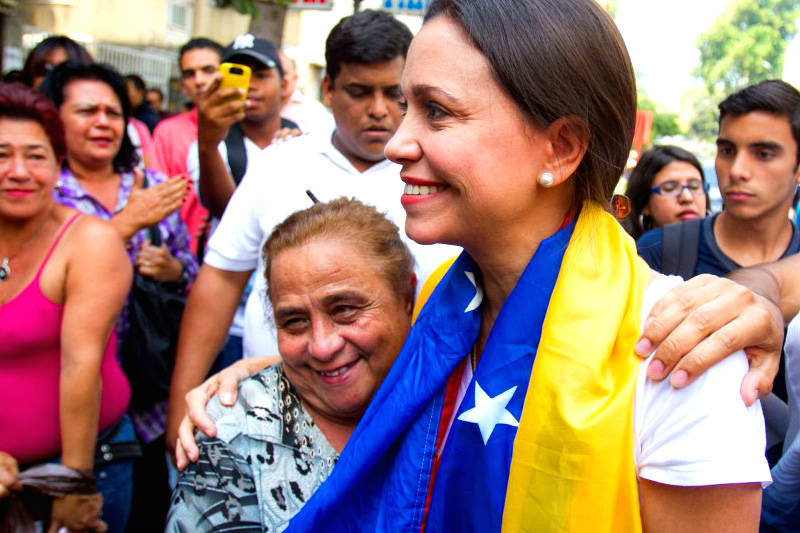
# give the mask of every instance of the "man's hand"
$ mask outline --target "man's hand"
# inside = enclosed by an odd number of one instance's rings
[[[174,257],[163,243],[159,246],[154,246],[146,241],[136,256],[135,263],[138,272],[143,275],[165,282],[175,282],[179,280],[183,274],[183,266],[179,260]]]
[[[144,173],[138,168],[134,168],[134,182],[126,205],[112,220],[112,224],[119,230],[126,242],[137,232],[142,229],[156,224],[180,207],[184,197],[191,186],[188,176],[182,175],[173,177],[159,184],[150,187],[142,188]]]
[[[16,460],[9,454],[4,452],[0,452],[0,498],[7,496],[13,490],[18,490],[20,487],[19,483],[17,479],[18,473],[18,465]]]
[[[748,407],[759,397],[769,393],[778,370],[783,340],[783,320],[777,303],[758,295],[730,280],[710,275],[699,275],[671,290],[654,306],[646,322],[643,335],[636,346],[636,353],[645,358],[657,347],[655,355],[647,370],[648,377],[659,381],[671,373],[670,382],[677,388],[684,387],[717,362],[738,350],[743,349],[750,360],[750,369],[742,383],[741,394]]]
[[[245,113],[246,101],[240,97],[247,93],[243,89],[233,88],[218,89],[223,77],[218,72],[198,103],[198,147],[212,148],[216,150],[217,145],[224,140],[231,125],[244,119]]]

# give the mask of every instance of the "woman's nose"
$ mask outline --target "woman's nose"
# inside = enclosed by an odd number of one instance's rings
[[[404,117],[398,127],[394,134],[387,143],[384,150],[386,157],[390,160],[401,165],[410,163],[419,160],[422,154],[421,148],[411,131],[412,129],[406,117]]]
[[[311,356],[321,361],[327,361],[331,360],[341,351],[345,344],[343,337],[339,333],[338,328],[328,320],[324,319],[318,319],[313,321],[309,351]]]
[[[692,202],[694,198],[690,189],[684,186],[682,188],[678,197],[679,202],[685,203]]]

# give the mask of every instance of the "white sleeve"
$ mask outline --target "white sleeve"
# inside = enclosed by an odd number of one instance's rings
[[[764,455],[766,441],[763,415],[759,401],[747,408],[740,395],[741,382],[748,369],[747,357],[740,351],[722,360],[700,376],[689,386],[679,390],[673,389],[667,379],[657,383],[646,377],[646,370],[653,354],[639,366],[634,403],[635,458],[638,476],[659,483],[680,486],[699,486],[736,483],[761,482],[765,487],[771,480],[769,467]],[[646,293],[642,308],[642,318],[646,317],[654,304],[663,294],[682,281],[678,276],[660,276],[652,281]]]
[[[231,197],[220,221],[208,243],[204,262],[216,268],[232,271],[242,271],[253,270],[257,268],[261,245],[265,236],[260,223],[260,213],[269,208],[268,203],[271,197],[266,188],[266,180],[259,178],[259,169],[263,158],[256,158],[249,167],[242,180]]]

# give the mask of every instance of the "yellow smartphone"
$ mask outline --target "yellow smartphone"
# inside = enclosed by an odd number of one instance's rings
[[[238,99],[245,100],[247,91],[249,87],[251,75],[251,68],[245,65],[233,63],[222,63],[219,68],[223,77],[219,89],[232,88],[241,88],[244,92]]]

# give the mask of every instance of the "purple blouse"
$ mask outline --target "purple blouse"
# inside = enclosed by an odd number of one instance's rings
[[[60,204],[108,221],[126,206],[134,181],[134,176],[132,172],[121,174],[120,187],[116,205],[113,212],[109,212],[104,206],[84,189],[69,169],[64,168],[54,191],[54,199]],[[176,210],[157,224],[163,242],[171,254],[183,264],[190,282],[197,276],[198,264],[189,247],[189,236],[185,225]],[[156,406],[152,413],[132,414],[137,431],[147,442],[163,433],[163,406]],[[137,253],[148,238],[148,228],[144,228],[133,235],[125,246],[133,264]],[[121,313],[116,327],[121,346],[121,340],[128,328],[127,302]],[[166,178],[163,174],[150,170],[145,170],[149,187],[163,182]]]

